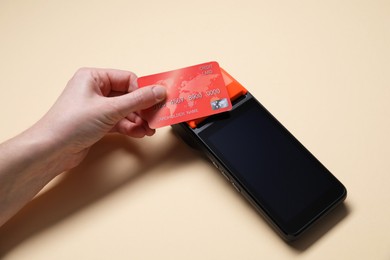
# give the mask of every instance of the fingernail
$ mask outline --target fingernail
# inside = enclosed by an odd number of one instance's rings
[[[166,96],[166,89],[164,87],[160,86],[154,86],[152,90],[153,90],[154,94],[156,99],[160,101],[160,100],[164,100]]]

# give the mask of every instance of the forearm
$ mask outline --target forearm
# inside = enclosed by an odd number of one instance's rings
[[[57,159],[62,155],[59,150],[48,142],[48,138],[43,136],[34,135],[34,130],[31,129],[11,139],[0,145],[0,226],[3,224],[38,193],[45,185],[63,170],[62,165],[58,164],[62,161]]]

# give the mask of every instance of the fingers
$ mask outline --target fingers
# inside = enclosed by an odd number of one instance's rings
[[[138,88],[137,80],[137,76],[133,72],[120,70],[108,69],[97,69],[97,72],[102,79],[108,81],[106,85],[110,85],[110,91],[119,92],[125,93],[130,92]]]
[[[123,95],[110,98],[109,100],[112,104],[112,106],[117,108],[117,111],[122,118],[125,117],[131,113],[136,111],[143,110],[152,106],[162,101],[166,98],[166,90],[164,87],[156,85],[157,86],[149,86],[138,89],[130,93]]]
[[[136,137],[141,137],[145,135],[153,135],[154,131],[148,125],[145,121],[138,116],[134,118],[127,118],[136,111],[144,110],[162,101],[166,98],[166,91],[165,87],[156,85],[138,88],[136,75],[134,73],[127,71],[107,69],[84,68],[77,71],[72,81],[73,85],[82,85],[87,86],[86,91],[87,95],[81,95],[85,98],[93,97],[95,104],[97,104],[99,113],[99,119],[111,128],[115,126],[113,130],[128,135]]]
[[[77,71],[75,75],[81,77],[91,77],[94,83],[93,85],[99,87],[103,95],[106,96],[113,92],[124,93],[131,92],[138,88],[137,80],[137,76],[133,72],[121,70],[111,69],[89,68],[82,68]]]
[[[128,117],[123,119],[118,122],[113,130],[119,133],[133,137],[137,138],[141,138],[145,136],[150,136],[154,135],[155,131],[155,130],[150,128],[147,123],[146,121],[145,121],[136,114],[132,112]]]

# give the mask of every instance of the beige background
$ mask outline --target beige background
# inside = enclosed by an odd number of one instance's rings
[[[141,76],[215,60],[245,86],[318,158],[346,185],[349,193],[346,202],[302,239],[291,246],[283,242],[261,217],[249,206],[211,165],[174,136],[169,127],[160,129],[154,137],[138,140],[115,136],[107,137],[97,144],[83,164],[51,185],[11,221],[0,230],[0,256],[9,259],[390,259],[390,165],[389,160],[390,134],[390,1],[347,1],[248,1],[211,0],[183,1],[170,0],[140,1],[91,1],[0,0],[0,113],[1,123],[0,140],[4,141],[31,125],[47,111],[76,69],[83,66],[108,67],[132,70]]]

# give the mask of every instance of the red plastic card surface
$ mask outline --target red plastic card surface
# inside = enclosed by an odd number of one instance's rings
[[[161,85],[167,88],[167,98],[162,102],[146,110],[142,111],[142,116],[148,121],[150,128],[157,128],[208,116],[231,110],[230,94],[227,89],[225,83],[226,80],[217,62],[209,62],[189,67],[167,72],[141,77],[138,80],[139,87],[143,87],[151,85]]]

